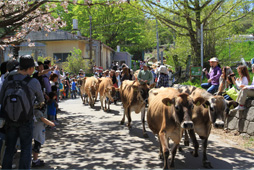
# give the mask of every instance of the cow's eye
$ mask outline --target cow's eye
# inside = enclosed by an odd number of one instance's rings
[[[143,90],[140,91],[142,95],[144,92]]]

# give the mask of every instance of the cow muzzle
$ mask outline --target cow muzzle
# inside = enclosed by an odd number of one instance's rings
[[[193,129],[194,126],[192,121],[184,121],[181,125],[182,128],[185,129]]]
[[[218,122],[217,120],[214,124],[214,127],[219,129],[223,129],[224,127],[224,122],[220,120]]]

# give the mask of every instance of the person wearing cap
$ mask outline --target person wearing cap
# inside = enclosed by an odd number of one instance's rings
[[[6,118],[6,148],[4,158],[3,157],[2,169],[12,169],[12,165],[15,148],[18,138],[20,138],[21,150],[19,165],[19,169],[30,169],[31,163],[32,146],[33,130],[33,117],[31,117],[30,120],[21,124],[20,123],[10,122]],[[27,76],[31,76],[34,71],[35,64],[33,59],[30,55],[20,56],[20,63],[18,72],[12,75],[14,80],[24,80]],[[42,103],[44,101],[44,97],[38,79],[32,78],[27,85],[30,92],[30,97],[31,103],[35,103],[35,98],[38,103]],[[3,84],[0,94],[0,103],[2,103],[7,85],[9,84],[8,79],[6,79]],[[3,117],[5,115],[0,114],[0,117]],[[23,133],[17,133],[21,131]]]
[[[202,83],[201,86],[202,88],[207,89],[208,92],[212,94],[216,92],[217,92],[219,85],[219,80],[222,73],[221,69],[218,65],[219,62],[217,58],[215,57],[214,57],[209,60],[210,64],[211,62],[212,70],[208,73],[206,70],[205,73],[208,79],[208,83]]]
[[[85,74],[83,70],[81,69],[80,68],[77,78],[84,78],[85,76]]]
[[[239,105],[234,109],[237,110],[244,110],[245,108],[244,106],[247,99],[247,98],[252,97],[254,97],[254,77],[253,75],[253,80],[251,85],[242,85],[240,86],[241,88],[240,92],[236,100],[236,103],[237,101]],[[252,64],[252,73],[254,73],[254,64]]]
[[[161,65],[158,71],[159,71],[159,74],[157,82],[158,84],[158,88],[163,87],[169,87],[169,73],[166,66],[162,65]]]
[[[139,75],[138,73],[138,78],[137,78],[141,84],[147,83],[148,85],[153,78],[152,74],[148,69],[148,67],[145,63],[143,66],[143,70],[140,70]]]

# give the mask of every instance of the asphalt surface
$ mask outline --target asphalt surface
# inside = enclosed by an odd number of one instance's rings
[[[60,102],[61,111],[58,116],[60,123],[55,130],[47,131],[47,139],[41,150],[40,158],[47,162],[43,169],[163,169],[163,162],[158,157],[159,147],[158,140],[147,126],[149,138],[143,138],[142,133],[141,114],[132,113],[132,129],[129,130],[125,125],[120,125],[123,113],[123,109],[120,102],[116,105],[112,104],[110,112],[105,112],[100,110],[100,102],[97,101],[94,108],[87,105],[83,105],[80,98],[75,99],[71,99]],[[208,153],[208,159],[211,163],[214,169],[249,169],[254,168],[254,153],[239,149],[235,147],[237,144],[231,141],[221,141],[219,136],[211,134],[209,138],[207,153]],[[175,160],[175,169],[203,169],[202,164],[202,160],[201,141],[199,140],[200,146],[199,157],[195,158],[190,154],[192,147],[183,147],[183,152],[177,152]]]

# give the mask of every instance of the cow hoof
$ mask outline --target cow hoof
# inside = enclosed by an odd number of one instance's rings
[[[189,146],[189,141],[184,141],[184,145],[187,146]]]
[[[183,150],[181,146],[180,145],[178,149],[180,153],[181,152],[183,151]]]
[[[196,154],[194,151],[189,152],[193,155],[191,156],[198,157],[199,156],[197,152]]]
[[[159,153],[158,159],[159,158],[160,160],[164,160],[162,159],[164,158],[162,153]]]
[[[129,124],[125,125],[130,129],[133,127]]]
[[[208,161],[203,161],[203,164],[204,168],[211,169],[213,169],[213,167],[212,167],[210,162]]]
[[[149,138],[148,134],[146,132],[144,133],[143,134],[144,139],[145,138]]]
[[[120,125],[124,125],[124,121],[122,121],[121,120]]]

